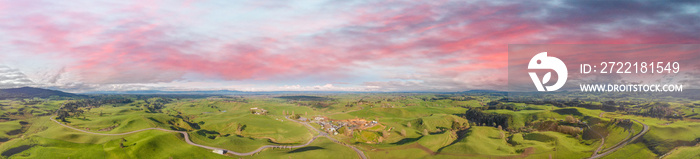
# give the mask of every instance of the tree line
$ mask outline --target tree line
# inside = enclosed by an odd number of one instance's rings
[[[475,123],[475,125],[480,126],[491,126],[496,127],[500,126],[505,129],[507,129],[512,120],[511,116],[504,114],[490,113],[486,113],[481,110],[482,109],[475,108],[471,108],[465,112],[464,117],[465,118],[471,122]]]
[[[118,97],[114,97],[110,98],[100,98],[84,99],[71,101],[63,103],[63,105],[57,112],[57,119],[62,120],[60,121],[66,122],[65,117],[77,117],[82,115],[84,118],[85,108],[88,112],[92,108],[102,106],[108,104],[124,104],[133,102],[134,101],[128,98]]]

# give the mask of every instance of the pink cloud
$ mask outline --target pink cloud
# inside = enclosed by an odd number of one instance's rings
[[[346,21],[340,24],[321,22],[303,18],[277,20],[270,24],[257,26],[268,32],[253,32],[257,37],[238,37],[230,32],[243,32],[247,30],[194,30],[200,26],[225,25],[225,19],[218,23],[193,25],[199,16],[172,16],[153,7],[161,5],[157,0],[146,3],[128,3],[125,7],[109,8],[107,12],[116,16],[86,12],[62,11],[24,15],[11,19],[13,23],[5,25],[0,24],[0,28],[13,35],[33,38],[12,40],[14,45],[29,53],[40,54],[57,54],[71,61],[66,68],[67,72],[77,73],[84,82],[101,84],[124,83],[148,83],[167,82],[183,79],[185,75],[194,74],[208,78],[226,80],[298,80],[310,77],[319,80],[350,78],[369,78],[356,74],[358,70],[382,67],[395,69],[377,74],[389,74],[401,71],[426,75],[413,79],[425,82],[409,84],[442,85],[459,85],[459,89],[483,84],[498,85],[492,82],[507,79],[508,44],[548,43],[565,44],[698,43],[699,38],[685,33],[688,28],[667,29],[667,23],[678,22],[672,19],[653,24],[629,26],[620,26],[618,22],[635,21],[624,16],[592,18],[581,13],[600,15],[611,12],[590,13],[586,11],[566,10],[541,4],[512,4],[502,5],[483,2],[468,4],[460,2],[420,3],[406,2],[370,2],[357,5],[342,5],[338,12],[328,13]],[[184,6],[190,11],[207,16],[208,10],[186,2]],[[255,4],[254,6],[282,9],[290,9],[291,5]],[[646,17],[650,15],[632,11],[617,12],[633,16]],[[286,30],[288,26],[300,26],[313,25],[300,30]],[[429,79],[425,76],[434,76],[455,81]],[[548,15],[532,16],[540,13],[541,9],[548,10]],[[0,3],[0,8],[7,8],[8,4]],[[481,76],[468,79],[464,76]],[[595,29],[596,26],[606,26],[601,29]]]

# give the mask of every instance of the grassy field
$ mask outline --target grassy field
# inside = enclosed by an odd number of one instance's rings
[[[669,157],[680,158],[695,157],[697,148],[690,145],[699,137],[700,123],[687,120],[672,120],[638,116],[618,111],[607,111],[577,107],[556,106],[549,104],[503,103],[518,108],[514,110],[486,108],[485,103],[500,100],[498,96],[454,96],[435,94],[368,94],[358,93],[309,96],[285,96],[255,95],[243,97],[183,98],[164,100],[160,97],[136,99],[129,103],[107,104],[97,107],[80,108],[84,113],[68,117],[65,124],[87,131],[106,134],[120,133],[149,128],[159,128],[186,131],[194,143],[242,152],[249,152],[265,145],[297,145],[305,143],[318,134],[301,124],[285,119],[285,115],[297,114],[304,119],[323,117],[337,121],[353,119],[379,122],[373,126],[338,133],[328,132],[329,136],[341,142],[358,148],[371,158],[587,158],[600,144],[600,138],[589,134],[586,138],[582,133],[566,134],[562,126],[584,130],[587,123],[606,135],[606,142],[603,148],[610,147],[628,136],[629,129],[611,122],[615,120],[636,119],[650,126],[651,130],[645,136],[605,158],[647,158],[657,156],[678,147]],[[232,158],[215,154],[210,150],[188,145],[180,134],[157,131],[147,131],[121,136],[104,136],[87,134],[63,127],[49,120],[48,112],[53,112],[68,101],[51,100],[32,105],[26,105],[19,101],[0,100],[4,121],[0,122],[0,158],[139,158],[149,154],[153,158]],[[266,149],[252,156],[233,156],[237,158],[315,158],[320,156],[326,158],[357,158],[357,154],[350,148],[321,137],[308,146],[294,149]],[[465,119],[464,113],[470,109],[482,109],[487,114],[506,114],[509,127],[502,129],[489,126],[475,126],[476,122]],[[151,111],[148,106],[159,101],[167,101],[161,108]],[[683,101],[671,102],[671,107],[685,110]],[[542,129],[536,128],[533,123],[553,123],[549,128]],[[637,134],[643,127],[635,122],[631,127]],[[254,114],[251,108],[267,110],[265,114]],[[577,122],[565,121],[571,115]],[[310,122],[313,127],[320,130],[320,125]],[[589,102],[596,105],[603,102]]]
[[[624,147],[614,152],[609,155],[604,157],[606,159],[613,159],[626,158],[647,159],[651,159],[656,158],[656,155],[647,148],[646,149],[646,145],[641,142],[637,142],[631,143]]]
[[[178,136],[172,133],[153,131],[138,133],[124,137],[125,141],[124,143],[125,147],[121,149],[119,145],[123,140],[119,138],[101,142],[85,140],[92,137],[74,138],[70,140],[78,142],[71,142],[49,138],[39,137],[33,137],[20,141],[14,144],[28,147],[28,149],[14,155],[13,158],[139,158],[145,156],[149,156],[155,158],[191,158],[195,157],[218,158],[226,158],[226,157],[214,154],[209,150],[193,146],[187,144]]]
[[[3,151],[4,155],[12,155],[12,158],[138,158],[144,156],[151,156],[155,158],[190,158],[194,157],[219,158],[224,158],[224,156],[216,155],[205,149],[186,144],[179,134],[152,130],[129,135],[117,136],[110,136],[92,135],[79,132],[59,126],[48,119],[48,117],[37,117],[28,122],[33,123],[27,132],[37,132],[29,136],[12,140],[0,145],[0,151]],[[121,149],[119,145],[122,141],[125,147]]]
[[[464,139],[452,145],[445,147],[441,152],[447,153],[451,153],[476,154],[482,154],[498,156],[505,155],[511,155],[515,154],[515,148],[509,145],[506,140],[505,137],[501,138],[499,130],[495,128],[491,127],[473,126],[467,133],[467,137]]]
[[[22,127],[19,122],[20,121],[9,121],[5,122],[0,122],[0,138],[4,138],[6,139],[12,136],[13,132],[15,132],[19,131]]]
[[[294,158],[330,158],[349,159],[353,159],[358,158],[357,154],[349,148],[335,143],[325,138],[319,138],[313,143],[306,147],[294,149],[268,149],[256,155],[241,157],[244,158]]]
[[[697,146],[688,146],[680,147],[673,151],[672,153],[665,157],[665,158],[672,159],[681,159],[696,158],[700,158],[700,145],[695,145]]]
[[[609,148],[624,140],[629,138],[635,135],[641,131],[641,129],[635,129],[634,135],[633,133],[632,135],[631,130],[623,128],[623,127],[616,126],[615,124],[611,124],[606,127],[608,131],[606,136],[605,137],[605,143],[603,147],[600,149],[604,149]]]

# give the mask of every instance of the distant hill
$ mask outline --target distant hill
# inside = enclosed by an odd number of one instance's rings
[[[488,90],[468,90],[470,91],[465,91],[462,93],[508,93],[504,91]]]
[[[65,97],[82,97],[82,95],[73,94],[55,90],[44,89],[40,88],[28,87],[22,87],[20,88],[0,89],[0,99],[11,99],[36,98],[34,97],[43,98],[47,98],[52,96]]]
[[[344,93],[367,93],[365,92],[358,92],[336,91],[247,91],[225,90],[212,90],[190,91],[176,91],[154,90],[141,90],[137,91],[96,91],[84,93],[81,94],[128,94],[145,95],[160,94],[169,95],[173,94],[190,95],[241,95],[245,94],[250,95],[275,94],[321,94]]]
[[[313,96],[299,95],[295,95],[297,96],[284,96],[274,97],[277,98],[291,100],[309,101],[323,101],[332,100],[332,98],[323,97]]]
[[[137,91],[103,91],[89,92],[84,94],[200,94],[215,95],[236,94],[246,94],[247,92],[236,91],[228,90],[222,90],[202,91],[172,91],[152,90],[141,90]]]

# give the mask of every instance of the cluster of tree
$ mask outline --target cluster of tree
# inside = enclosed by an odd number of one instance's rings
[[[126,146],[125,147],[124,142],[128,141],[124,138],[121,138],[120,145],[119,143],[120,147],[121,148],[125,148]]]
[[[553,99],[541,98],[526,96],[516,96],[518,97],[514,97],[504,98],[498,101],[504,101],[502,100],[513,102],[529,104],[538,105],[545,105],[549,104],[557,107],[572,106],[576,105],[581,104],[580,101],[576,100],[571,100]]]
[[[572,136],[576,137],[584,131],[580,128],[575,126],[565,125],[559,125],[565,123],[560,123],[560,122],[549,120],[545,120],[547,121],[536,121],[532,123],[532,126],[536,129],[540,131],[553,131],[560,132],[566,134],[572,135]]]
[[[564,125],[559,125],[556,130],[557,132],[561,132],[562,133],[571,135],[575,137],[576,137],[581,133],[583,132],[583,129],[576,127]]]
[[[469,96],[462,96],[460,97],[454,97],[450,98],[451,100],[456,101],[463,101],[476,100],[476,98]]]
[[[405,103],[406,101],[402,99],[405,99],[405,97],[396,97],[392,98],[388,97],[390,98],[383,98],[375,100],[370,101],[364,98],[359,99],[358,101],[350,102],[346,102],[345,107],[351,107],[364,105],[369,106],[375,106],[375,104],[380,105],[384,102],[385,106],[388,106],[388,103],[385,102],[394,102],[399,101],[397,102]]]
[[[336,101],[292,101],[291,103],[297,104],[299,106],[308,106],[316,108],[324,108],[331,107],[329,106],[339,103]]]
[[[88,107],[81,105],[84,103],[80,102],[67,102],[69,103],[64,103],[63,107],[57,111],[57,118],[55,119],[58,119],[64,122],[66,122],[65,118],[73,116],[78,116],[83,115],[85,111],[82,109],[78,109],[81,107]]]
[[[43,100],[39,98],[35,98],[31,99],[22,99],[20,102],[24,105],[34,105],[39,104],[44,102],[46,100]]]
[[[479,126],[491,126],[496,127],[501,126],[506,129],[507,129],[512,119],[509,115],[504,114],[490,113],[486,113],[481,110],[476,108],[472,108],[472,109],[467,110],[464,115],[465,118]]]
[[[570,115],[568,115],[567,117],[566,115],[565,121],[569,123],[575,124],[578,123],[578,120],[574,117]]]
[[[223,96],[220,98],[223,98],[222,101],[229,102],[246,103],[250,102],[247,100],[249,99],[247,99],[242,96],[232,97]]]
[[[641,111],[637,112],[632,112],[632,114],[660,118],[682,118],[682,116],[680,115],[670,107],[670,104],[662,102],[651,102],[653,103],[649,103],[642,105],[640,105],[642,109]]]
[[[621,101],[609,100],[589,99],[585,101],[579,98],[553,97],[529,96],[512,96],[508,97],[507,101],[514,102],[529,104],[541,105],[545,105],[549,104],[558,107],[580,107],[590,109],[596,109],[606,111],[631,111],[630,107],[641,104],[641,101],[631,102],[633,101]],[[600,104],[594,104],[590,101],[600,101]]]
[[[292,119],[299,119],[300,117],[300,115],[298,114],[293,114],[289,117]]]
[[[464,101],[475,100],[477,99],[473,97],[473,93],[472,95],[462,94],[438,94],[433,97],[420,97],[418,98],[424,101],[432,101],[445,100],[460,101]],[[479,96],[483,96],[481,95],[476,95]]]
[[[149,99],[144,99],[144,101],[146,104],[142,106],[146,109],[146,112],[151,113],[157,113],[162,112],[161,109],[165,107],[164,105],[173,101],[172,99],[166,98],[153,98]]]
[[[512,103],[504,103],[500,101],[491,101],[486,104],[485,108],[489,110],[505,109],[509,110],[516,111],[518,110],[516,105]]]
[[[354,107],[356,103],[352,103],[348,102],[345,104],[345,107]]]
[[[399,132],[401,136],[406,137],[407,134],[405,129],[403,129]]]
[[[443,95],[437,95],[434,97],[421,97],[420,99],[424,101],[430,101],[445,100],[449,100],[450,98],[449,96]]]
[[[107,98],[102,98],[92,99],[99,103],[104,104],[126,104],[134,102],[135,101],[129,98],[121,97],[105,97]]]
[[[118,97],[106,97],[102,98],[94,98],[78,100],[73,101],[65,103],[64,105],[66,106],[85,107],[99,107],[103,105],[110,104],[127,104],[133,102],[133,100],[128,98]]]
[[[222,134],[219,132],[212,130],[200,129],[202,130],[197,130],[195,133],[199,135],[204,136],[210,139],[215,139],[218,137],[227,137],[231,135],[232,134]],[[241,133],[246,127],[246,125],[238,123],[237,125],[236,132],[238,135],[239,137]]]
[[[127,98],[115,97],[108,97],[104,98],[95,98],[78,100],[67,102],[63,104],[62,108],[57,111],[57,118],[65,122],[65,117],[77,117],[82,115],[84,117],[84,113],[92,108],[101,106],[107,104],[124,104],[133,102],[133,100]]]
[[[204,124],[204,122],[195,122],[190,119],[191,118],[187,116],[183,116],[179,114],[172,117],[178,118],[176,119],[171,119],[167,121],[167,123],[174,126],[178,126],[177,129],[173,129],[176,130],[186,130],[191,128],[192,129],[201,129],[200,124]],[[181,123],[184,122],[184,124]],[[188,125],[183,125],[186,124]]]
[[[219,132],[211,130],[207,130],[201,129],[203,130],[198,130],[197,129],[196,134],[207,137],[207,138],[212,139],[216,139],[217,137],[224,136],[228,136],[231,134],[222,135]]]
[[[243,130],[245,130],[246,127],[248,127],[244,124],[239,123],[237,124],[236,133],[240,135],[241,135]]]
[[[335,100],[332,98],[325,97],[311,96],[299,95],[297,96],[284,96],[274,97],[276,98],[285,99],[289,101],[324,101]]]
[[[615,118],[608,124],[614,124],[618,127],[625,128],[623,129],[627,130],[631,129],[634,123],[629,119],[619,119]]]
[[[143,105],[143,106],[146,111],[146,112],[151,113],[155,113],[162,112],[161,109],[164,108],[164,104],[162,103],[150,103]]]

